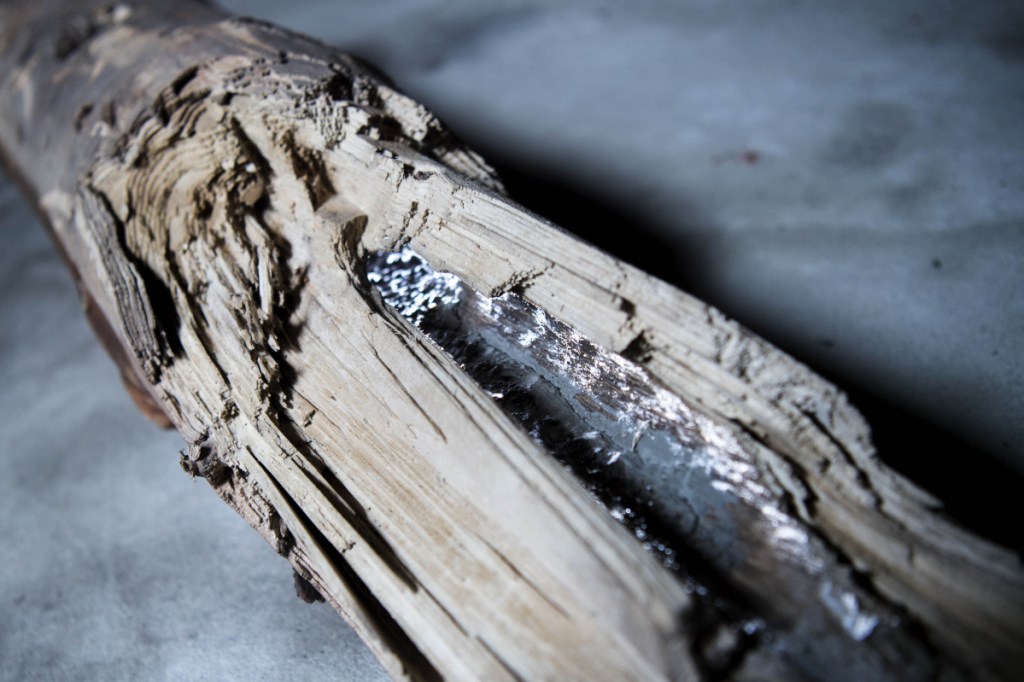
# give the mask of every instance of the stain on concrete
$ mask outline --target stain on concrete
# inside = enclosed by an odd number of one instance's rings
[[[896,104],[883,101],[865,101],[852,106],[843,117],[835,134],[826,142],[821,159],[825,163],[856,171],[875,170],[897,160],[905,139],[913,130],[913,122],[909,111]]]

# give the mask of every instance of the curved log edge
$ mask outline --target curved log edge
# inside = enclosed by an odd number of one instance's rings
[[[864,660],[865,670],[895,678],[1011,677],[1024,660],[1024,579],[1019,558],[948,523],[933,498],[877,461],[865,422],[836,388],[708,306],[570,236],[506,199],[493,172],[420,105],[399,94],[366,66],[315,41],[260,22],[227,18],[198,1],[46,3],[0,7],[0,147],[40,206],[85,295],[86,307],[145,410],[174,424],[189,445],[181,464],[212,487],[294,565],[298,574],[347,618],[396,677],[649,679],[830,677],[838,671],[808,668],[808,661]],[[878,631],[850,637],[850,652],[810,653],[764,644],[716,664],[708,640],[727,636],[705,621],[706,602],[647,552],[452,359],[383,301],[366,279],[366,256],[405,247],[490,300],[511,293],[633,366],[687,407],[752,468],[743,474],[763,487],[790,524],[824,546],[849,592],[789,597],[796,603],[838,601],[837,632],[850,599],[876,608]],[[741,549],[740,565],[728,580],[757,603],[772,592],[756,579],[764,557]]]

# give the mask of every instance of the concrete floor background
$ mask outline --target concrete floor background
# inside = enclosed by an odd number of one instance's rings
[[[909,429],[899,454],[910,469],[946,468],[950,482],[974,475],[981,490],[994,457],[1009,472],[1024,473],[1024,73],[1024,5],[1012,2],[864,2],[649,0],[628,3],[524,0],[373,0],[280,2],[230,0],[229,9],[284,24],[371,59],[504,170],[522,202],[704,298],[865,398],[895,405],[964,441],[941,456]],[[328,607],[302,605],[293,595],[289,568],[200,481],[192,482],[177,467],[178,436],[158,431],[138,416],[82,317],[71,283],[33,215],[5,179],[0,187],[0,449],[0,679],[376,679],[384,674]],[[999,494],[969,499],[978,524],[996,515]],[[1012,489],[1018,478],[988,475]]]

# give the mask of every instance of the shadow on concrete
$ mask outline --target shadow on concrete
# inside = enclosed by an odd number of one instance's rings
[[[1024,556],[1024,532],[1018,524],[1007,521],[1024,517],[1024,506],[1020,493],[1024,480],[992,454],[954,437],[940,426],[916,416],[856,384],[836,378],[835,374],[844,374],[842,367],[828,371],[803,360],[821,375],[845,391],[870,424],[877,451],[884,462],[943,501],[946,516],[972,531]],[[673,227],[658,224],[633,207],[617,205],[603,196],[591,195],[548,171],[539,171],[503,157],[502,153],[484,149],[484,156],[494,164],[513,199],[589,243],[722,309],[726,314],[741,321],[715,293],[712,275],[707,269],[705,255],[715,248],[715,227],[694,213],[692,225],[680,229],[680,216],[673,216]],[[795,357],[803,356],[766,330],[751,329]]]

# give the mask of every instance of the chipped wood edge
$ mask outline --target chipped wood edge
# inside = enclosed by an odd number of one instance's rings
[[[209,483],[351,622],[396,677],[615,676],[642,679],[696,676],[684,629],[689,596],[445,358],[399,318],[374,305],[358,272],[363,253],[405,244],[490,296],[513,290],[611,351],[632,357],[666,386],[730,430],[789,494],[802,519],[828,539],[875,588],[922,623],[936,642],[984,673],[1005,674],[1022,629],[1022,574],[1018,558],[957,528],[935,513],[937,502],[876,460],[866,424],[837,389],[710,307],[582,243],[509,201],[485,163],[454,140],[422,106],[402,96],[350,59],[303,38],[258,22],[226,20],[203,6],[177,3],[188,24],[168,27],[161,8],[93,4],[66,8],[3,9],[5,75],[0,141],[32,189],[76,271],[100,328],[105,322],[128,352],[120,363],[144,405],[157,405],[190,444],[182,465]],[[360,426],[367,409],[382,411],[372,430]],[[453,574],[453,565],[475,567],[471,576]],[[58,172],[36,162],[46,152]],[[433,471],[428,490],[418,472]],[[389,471],[376,471],[386,453]]]

